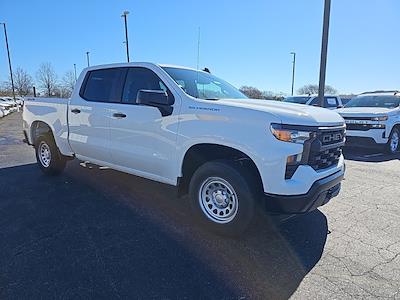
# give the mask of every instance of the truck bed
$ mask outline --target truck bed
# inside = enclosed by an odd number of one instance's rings
[[[33,122],[43,122],[47,124],[51,127],[55,139],[58,146],[63,153],[69,153],[70,149],[68,141],[68,123],[67,116],[69,101],[69,99],[61,98],[47,98],[29,97],[25,99],[23,110],[24,128],[35,128],[32,125]],[[27,132],[28,143],[33,143],[31,132]]]

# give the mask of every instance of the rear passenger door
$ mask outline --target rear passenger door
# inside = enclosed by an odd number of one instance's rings
[[[120,102],[125,75],[126,69],[120,68],[108,68],[89,71],[86,75],[78,95],[70,100],[68,115],[69,119],[69,140],[71,147],[76,154],[78,158],[90,160],[94,162],[111,162],[110,151],[110,134],[109,130],[111,115],[111,111],[116,103]]]

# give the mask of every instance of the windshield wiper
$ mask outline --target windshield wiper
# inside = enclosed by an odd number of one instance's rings
[[[221,98],[205,98],[205,100],[218,100]]]

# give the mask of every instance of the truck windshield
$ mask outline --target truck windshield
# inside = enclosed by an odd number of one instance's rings
[[[287,97],[282,101],[285,102],[301,104],[306,104],[310,98],[311,97],[306,96],[304,97]]]
[[[393,108],[398,107],[400,103],[400,97],[398,96],[382,95],[377,95],[373,96],[369,95],[370,96],[358,96],[350,100],[345,106],[346,107],[372,107]]]
[[[186,94],[196,98],[208,100],[229,99],[246,99],[247,97],[234,87],[223,80],[218,78],[217,77],[206,72],[172,67],[163,67],[163,70],[167,72]]]

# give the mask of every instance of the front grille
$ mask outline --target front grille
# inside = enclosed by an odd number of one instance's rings
[[[345,120],[359,120],[370,121],[374,119],[374,117],[344,117]]]
[[[345,137],[345,127],[331,129],[327,128],[319,129],[314,140],[310,141],[309,151],[307,164],[311,166],[315,170],[322,170],[338,164],[340,157],[342,153],[342,149],[344,145]]]
[[[342,146],[320,151],[322,152],[311,153],[308,164],[315,170],[320,170],[325,169],[337,164],[342,153]]]
[[[286,166],[285,179],[291,179],[297,169],[301,165],[309,165],[316,171],[325,169],[337,165],[342,154],[342,149],[345,143],[345,125],[340,127],[333,127],[313,128],[312,138],[304,143],[304,145],[301,162],[296,164],[287,164]]]
[[[347,124],[347,130],[352,130],[363,131],[367,131],[373,128],[371,124]]]

